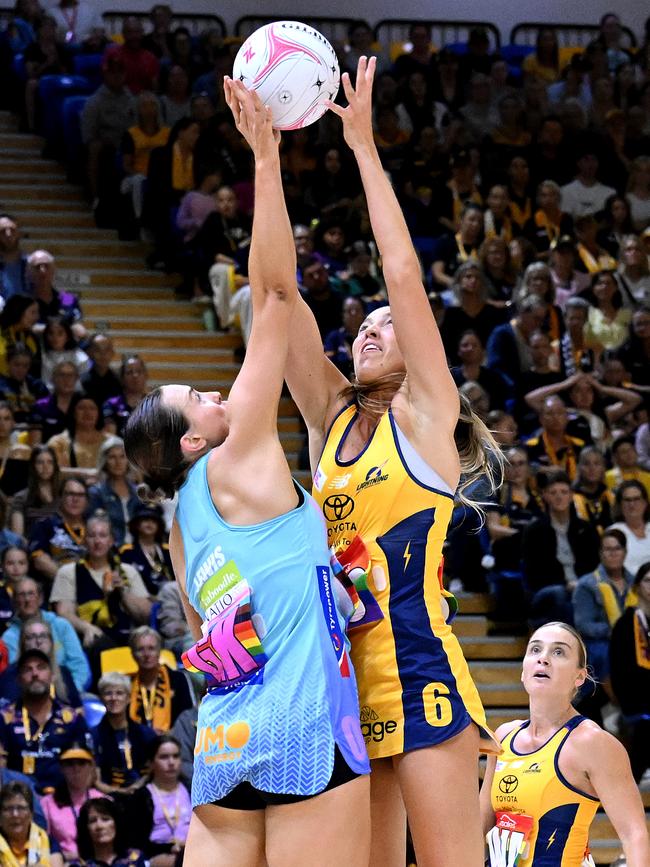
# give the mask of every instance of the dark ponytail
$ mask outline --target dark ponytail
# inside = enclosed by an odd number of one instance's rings
[[[125,450],[128,460],[142,474],[143,484],[138,486],[138,494],[143,501],[153,502],[172,498],[183,483],[190,464],[183,456],[180,441],[189,428],[188,421],[180,410],[163,403],[161,389],[157,388],[142,399],[128,420],[124,435]]]

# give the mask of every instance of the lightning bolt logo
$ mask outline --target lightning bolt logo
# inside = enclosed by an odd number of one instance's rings
[[[548,840],[547,851],[551,846],[555,840],[557,829],[556,827],[552,833],[549,838]]]
[[[411,558],[410,547],[410,541],[409,541],[404,551],[403,557],[405,562],[404,571],[407,569]]]

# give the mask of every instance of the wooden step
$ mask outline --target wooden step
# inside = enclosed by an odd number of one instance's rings
[[[189,353],[194,346],[207,348],[218,345],[215,341],[215,336],[209,332],[197,333],[198,334],[177,331],[168,333],[164,335],[141,331],[114,331],[110,328],[109,333],[115,343],[117,351],[136,351],[141,350],[146,353],[146,348],[164,348],[168,347],[175,348],[186,347]]]
[[[56,188],[56,200],[63,201],[77,202],[80,207],[87,204],[80,190],[73,187],[66,187],[63,182],[47,183],[18,184],[13,177],[3,178],[1,200],[11,204],[12,211],[14,201],[19,202],[28,201],[33,209],[44,196],[53,196],[53,188]]]
[[[509,707],[494,707],[485,709],[488,726],[494,731],[500,726],[506,723],[514,722],[516,720],[523,720],[528,719],[528,710],[525,708]]]
[[[525,652],[526,642],[524,638],[508,636],[488,637],[461,637],[460,642],[466,659],[510,659],[521,660]],[[453,626],[454,632],[458,634],[456,624],[461,618],[457,618]]]
[[[3,190],[11,187],[29,190],[32,183],[36,183],[39,186],[45,186],[51,191],[53,187],[69,188],[65,174],[61,170],[61,173],[54,173],[46,163],[46,167],[51,172],[47,176],[42,172],[33,172],[29,169],[17,169],[13,170],[11,167],[3,166],[0,162],[0,176],[2,176],[2,182]],[[34,195],[34,200],[37,201],[39,197]]]
[[[172,332],[190,332],[198,334],[206,334],[205,329],[200,321],[179,316],[160,316],[153,312],[151,316],[142,315],[129,317],[125,316],[110,316],[111,330],[116,333],[122,330],[130,331],[134,329],[163,333]],[[84,320],[90,328],[94,328],[99,317],[88,316],[84,307]],[[105,317],[101,317],[101,321],[105,321]]]
[[[40,136],[29,134],[23,134],[17,133],[13,132],[0,132],[0,149],[38,149],[39,154],[43,147],[44,141]]]
[[[20,223],[28,227],[35,226],[48,227],[54,225],[76,227],[94,227],[94,221],[92,215],[84,211],[69,213],[64,211],[59,213],[39,213],[33,212],[27,213],[23,212],[20,216]],[[0,165],[0,172],[2,168]]]
[[[460,615],[453,621],[453,631],[458,637],[481,636],[486,636],[487,622],[485,617],[481,615]]]
[[[95,298],[89,295],[84,297],[84,315],[96,317],[126,317],[137,314],[148,307],[148,301],[141,298],[121,299]],[[175,316],[179,319],[192,318],[200,322],[199,310],[193,305],[183,305],[169,297],[169,293],[165,293],[155,304],[155,310],[166,317]]]
[[[16,174],[25,176],[30,175],[38,178],[42,180],[44,175],[49,179],[61,178],[66,183],[66,178],[63,168],[52,162],[37,157],[31,158],[21,158],[11,159],[0,151],[0,177],[3,177],[3,184],[7,181],[11,175],[16,176]],[[5,181],[5,174],[7,177]]]
[[[485,707],[514,707],[521,708],[525,715],[527,714],[528,702],[528,698],[523,686],[519,683],[507,686],[482,683],[477,684],[482,701]]]
[[[521,675],[521,666],[519,662],[493,661],[482,660],[480,661],[471,661],[469,664],[470,671],[474,680],[477,685],[493,685],[499,687],[519,686]]]
[[[457,595],[459,606],[459,610],[467,614],[488,614],[492,609],[493,605],[493,601],[489,594],[471,593],[461,593]]]

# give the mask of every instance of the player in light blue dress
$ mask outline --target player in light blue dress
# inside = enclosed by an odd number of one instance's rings
[[[125,433],[126,454],[142,474],[151,496],[180,495],[169,547],[195,645],[184,654],[185,667],[205,674],[209,688],[199,710],[192,793],[194,810],[185,853],[185,867],[263,867],[340,864],[367,867],[369,852],[369,765],[360,729],[357,693],[342,617],[337,608],[322,514],[308,493],[294,483],[277,432],[277,412],[282,387],[292,313],[297,299],[295,250],[281,185],[278,134],[272,130],[270,114],[242,84],[225,80],[226,96],[236,123],[256,156],[255,209],[249,268],[253,306],[253,325],[246,358],[226,403],[217,392],[201,393],[182,385],[167,385],[147,396],[132,415]]]

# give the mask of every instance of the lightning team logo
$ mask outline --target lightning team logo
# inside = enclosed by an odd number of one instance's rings
[[[550,847],[551,847],[555,840],[557,831],[557,827],[549,837],[547,847],[547,852]]]
[[[403,554],[404,564],[404,573],[408,567],[411,558],[410,547],[410,539],[407,544]]]

